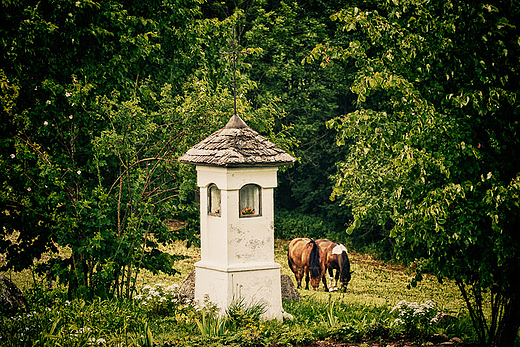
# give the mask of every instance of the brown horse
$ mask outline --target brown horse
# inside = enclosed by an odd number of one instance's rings
[[[341,244],[325,239],[315,240],[322,250],[325,256],[326,269],[328,269],[330,280],[330,291],[337,290],[337,284],[339,278],[343,291],[346,291],[348,283],[351,279],[350,263],[345,246]],[[336,270],[336,273],[333,280],[333,270]]]
[[[305,273],[306,285],[305,289],[309,289],[309,273],[312,289],[317,290],[319,286],[320,280],[323,280],[325,291],[328,291],[325,275],[326,274],[325,261],[324,255],[320,247],[316,243],[315,241],[307,238],[298,238],[292,240],[289,245],[288,258],[289,267],[295,275],[297,283],[297,287],[301,289],[301,281]]]

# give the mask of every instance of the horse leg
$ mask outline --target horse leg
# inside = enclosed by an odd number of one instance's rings
[[[325,268],[322,272],[322,280],[324,287],[325,292],[329,292],[329,288],[327,286],[327,277],[326,270]]]
[[[295,271],[295,275],[297,279],[297,288],[301,288],[301,284],[303,276],[303,269],[299,268],[298,268],[296,273]]]
[[[327,289],[327,268],[323,274],[322,279],[322,281],[324,286],[324,290],[326,291],[330,291],[328,287]]]
[[[330,281],[330,284],[329,291],[333,291],[334,290],[333,281],[333,268],[331,267],[328,268],[328,273]]]
[[[308,290],[309,288],[309,283],[310,279],[309,272],[309,268],[307,267],[305,267],[305,278],[306,284],[305,289]]]
[[[335,286],[334,284],[335,290],[338,290],[337,285],[340,274],[340,270],[338,269],[336,270],[335,279]]]

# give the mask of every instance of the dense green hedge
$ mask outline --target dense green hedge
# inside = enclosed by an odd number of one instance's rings
[[[280,209],[276,211],[275,218],[275,237],[288,240],[299,237],[306,237],[315,239],[326,238],[339,242],[346,242],[346,236],[345,229],[342,230],[335,225],[332,221],[325,220],[323,217],[316,215]]]
[[[318,215],[283,209],[277,209],[275,215],[275,237],[280,239],[289,240],[299,237],[305,237],[315,239],[325,238],[345,244],[349,250],[354,250],[360,253],[364,253],[369,254],[379,259],[386,260],[392,259],[394,248],[394,241],[386,236],[386,232],[378,225],[367,223],[362,227],[355,230],[349,235],[346,231],[347,227],[342,225],[335,220]]]

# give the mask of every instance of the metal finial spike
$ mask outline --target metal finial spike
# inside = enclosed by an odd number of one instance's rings
[[[233,84],[234,104],[234,115],[237,115],[236,98],[236,54],[233,54]],[[236,52],[235,33],[235,27],[233,24],[233,52]]]
[[[236,96],[236,61],[237,55],[241,54],[245,54],[250,53],[246,50],[242,51],[237,51],[236,48],[236,41],[235,26],[234,24],[232,28],[233,32],[232,51],[228,52],[222,52],[218,54],[225,55],[232,55],[233,57],[233,86],[234,108],[234,115],[237,115]]]

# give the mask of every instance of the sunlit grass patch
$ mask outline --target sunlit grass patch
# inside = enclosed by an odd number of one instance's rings
[[[173,255],[178,255],[182,257],[182,259],[177,260],[174,265],[174,269],[179,272],[174,275],[170,275],[163,273],[153,274],[152,272],[145,269],[141,269],[136,282],[136,287],[140,288],[146,285],[153,285],[157,283],[164,283],[169,285],[175,283],[180,283],[190,272],[194,270],[194,263],[200,260],[200,248],[195,246],[187,247],[185,241],[175,241],[167,245],[161,245],[161,250]]]
[[[402,300],[406,300],[410,302],[424,302],[428,300],[434,301],[442,312],[456,314],[465,310],[465,304],[455,283],[451,281],[445,281],[441,284],[434,276],[425,275],[423,279],[416,287],[408,288],[412,278],[413,272],[401,265],[389,264],[375,259],[370,256],[349,251],[349,257],[351,264],[352,278],[345,293],[339,292],[327,293],[322,290],[324,286],[320,285],[320,290],[316,292],[309,290],[301,289],[300,293],[304,295],[313,295],[315,300],[328,301],[330,295],[347,303],[374,306],[392,307]],[[294,276],[287,264],[287,255],[288,241],[277,240],[275,244],[275,260],[282,265],[282,274],[288,274],[295,284]]]

